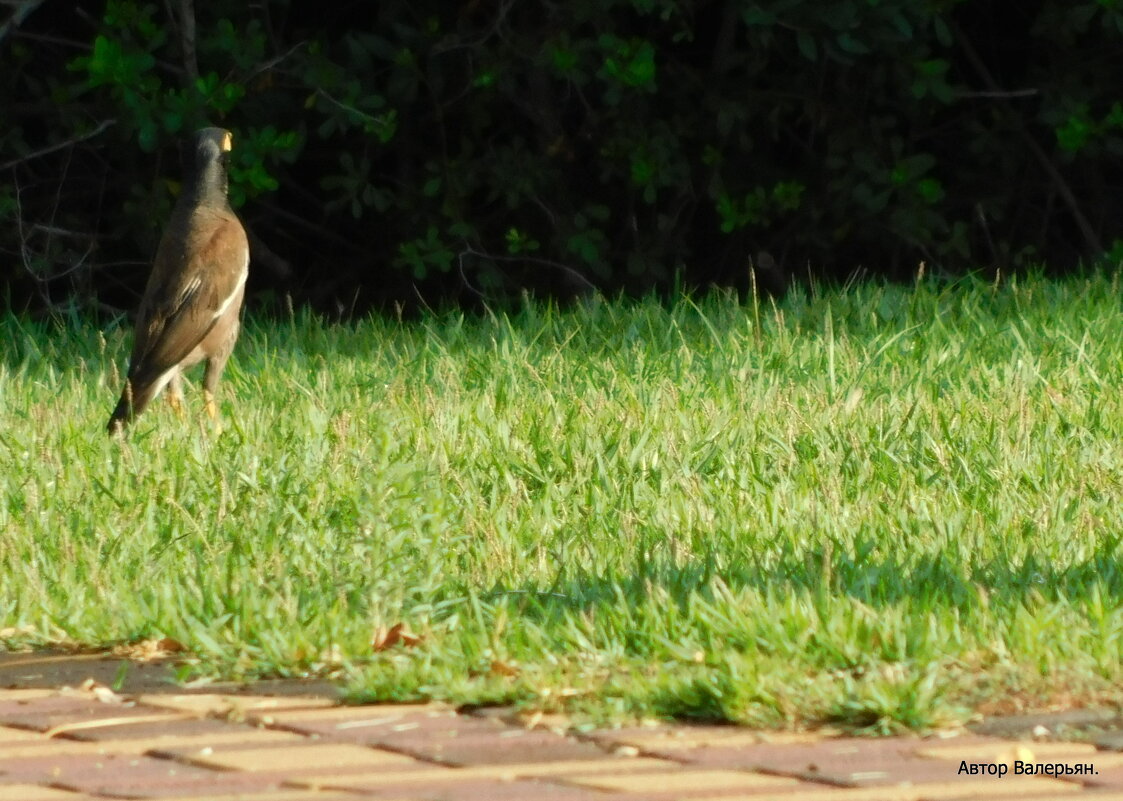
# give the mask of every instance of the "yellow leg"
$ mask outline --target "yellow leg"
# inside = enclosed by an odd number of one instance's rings
[[[184,403],[183,386],[182,378],[177,369],[172,374],[168,382],[166,389],[168,401],[169,405],[178,417],[183,420],[186,416],[186,411]]]
[[[207,414],[211,420],[216,420],[218,411],[214,396],[210,391],[203,389],[204,401],[204,407]]]
[[[204,408],[208,416],[214,423],[216,433],[222,433],[222,428],[221,421],[218,416],[218,410],[214,395],[209,390],[203,389],[204,403]]]
[[[175,392],[169,392],[168,397],[168,402],[174,413],[182,420],[185,416],[185,411],[183,403],[180,397]]]

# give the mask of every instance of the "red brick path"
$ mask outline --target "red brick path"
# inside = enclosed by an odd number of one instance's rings
[[[968,734],[949,738],[860,739],[768,734],[727,727],[687,726],[612,730],[573,735],[545,727],[540,719],[531,728],[490,715],[461,715],[437,705],[339,706],[326,697],[205,694],[160,694],[118,695],[97,684],[81,689],[0,689],[0,801],[72,801],[95,798],[320,801],[367,798],[403,801],[675,801],[733,801],[940,801],[956,799],[1054,799],[1123,801],[1123,755],[1079,743],[1016,742]],[[1097,774],[1078,777],[960,775],[960,763],[1011,763],[1015,760],[1092,765]]]

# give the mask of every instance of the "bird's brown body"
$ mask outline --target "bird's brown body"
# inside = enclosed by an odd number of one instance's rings
[[[174,406],[182,405],[181,372],[206,360],[203,388],[208,414],[215,417],[214,392],[238,335],[240,314],[248,272],[249,248],[245,231],[227,202],[225,156],[230,146],[230,134],[220,129],[210,128],[197,132],[183,192],[163,234],[138,313],[135,338],[126,385],[107,426],[112,434],[127,424],[167,386]]]

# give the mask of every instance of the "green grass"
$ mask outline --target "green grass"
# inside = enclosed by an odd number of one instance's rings
[[[469,704],[509,702],[603,721],[665,715],[786,727],[832,721],[876,731],[943,726],[984,711],[1123,701],[1123,578],[1119,562],[1123,517],[1123,318],[1118,281],[1099,275],[1088,280],[860,286],[836,293],[795,292],[775,308],[718,295],[669,303],[590,301],[567,311],[533,303],[508,316],[434,315],[416,324],[385,319],[331,326],[305,314],[278,324],[249,321],[220,392],[226,429],[217,437],[203,420],[197,391],[188,396],[194,416],[182,422],[161,402],[141,418],[125,443],[104,436],[131,335],[70,320],[48,325],[0,317],[0,622],[10,646],[64,641],[94,646],[168,635],[192,650],[196,673],[221,676],[338,675],[363,699],[439,698]],[[372,651],[372,632],[400,622],[424,638],[419,645]]]

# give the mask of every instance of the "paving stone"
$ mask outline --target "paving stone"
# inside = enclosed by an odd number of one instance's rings
[[[798,782],[791,778],[772,776],[744,771],[682,769],[669,773],[651,773],[624,775],[569,775],[561,777],[565,783],[614,792],[639,792],[682,795],[723,792],[754,791],[763,788],[775,789],[798,786]]]
[[[1076,757],[1096,754],[1097,750],[1094,745],[1086,743],[1045,742],[992,741],[971,743],[950,743],[939,745],[923,746],[915,750],[916,755],[929,758],[959,761],[993,762],[1006,758],[1017,751],[1028,750],[1037,761],[1054,761],[1058,757]]]
[[[249,711],[261,712],[332,707],[337,705],[333,699],[314,696],[279,696],[275,697],[206,693],[189,694],[147,694],[139,696],[136,700],[139,705],[160,709],[194,713],[200,716],[225,717],[244,714]]]
[[[505,726],[493,720],[467,718],[438,707],[397,707],[380,712],[378,707],[366,708],[342,708],[263,714],[249,713],[248,718],[273,726],[309,734],[315,733],[329,739],[386,748],[423,759],[446,764],[474,764],[540,761],[544,759],[592,759],[604,753],[595,746],[547,732]]]
[[[89,797],[84,795],[77,795],[72,792],[38,785],[24,784],[0,785],[0,801],[75,801]]]
[[[222,692],[229,694],[275,697],[292,695],[305,696],[320,696],[339,700],[343,698],[343,691],[338,683],[323,678],[280,678],[276,679],[256,679],[248,681],[211,682],[204,685],[196,684],[190,691]]]
[[[1078,785],[1054,780],[1028,777],[1014,778],[1008,776],[1004,778],[976,779],[968,782],[931,783],[925,784],[851,788],[841,788],[826,786],[815,787],[803,786],[796,792],[763,793],[744,796],[752,801],[962,801],[1010,799],[1022,799],[1038,801],[1053,797],[1067,801],[1078,801],[1085,797]],[[692,798],[691,801],[734,801],[728,794]],[[1096,797],[1087,793],[1089,801]]]
[[[0,705],[11,703],[27,702],[33,700],[51,697],[58,697],[59,691],[54,688],[19,688],[17,689],[0,689]]]
[[[570,716],[560,713],[546,713],[539,711],[529,712],[508,707],[478,707],[462,713],[472,717],[488,719],[507,725],[529,729],[542,729],[562,733],[567,732],[575,727]]]
[[[0,747],[10,744],[17,743],[24,743],[42,741],[48,741],[50,740],[40,733],[24,729],[20,729],[0,726]]]
[[[1004,716],[987,720],[971,725],[970,729],[976,733],[990,735],[1010,739],[1034,736],[1042,727],[1052,734],[1060,732],[1072,732],[1120,724],[1120,716],[1117,710],[1076,709],[1062,712]]]
[[[1047,793],[1040,795],[1025,795],[1017,796],[1004,794],[996,796],[987,796],[984,801],[989,801],[993,798],[1003,801],[1007,799],[1013,801],[1017,798],[1022,798],[1026,801],[1086,801],[1123,801],[1123,792],[1117,791],[1108,791],[1104,792],[1092,790],[1079,793],[1075,795],[1068,793],[1057,794],[1053,793]],[[984,799],[982,795],[978,799]]]
[[[1085,753],[1075,756],[1044,757],[1040,755],[1034,755],[1033,762],[1038,763],[1057,763],[1074,766],[1089,764],[1101,772],[1123,769],[1123,753],[1102,751],[1097,751],[1091,754]]]
[[[1123,751],[1123,731],[1109,731],[1101,734],[1091,739],[1091,742],[1099,748],[1107,750],[1118,751]]]
[[[66,737],[84,741],[101,743],[110,750],[134,753],[152,752],[167,753],[177,756],[181,753],[192,753],[206,747],[227,749],[261,747],[276,744],[295,744],[315,740],[292,732],[260,728],[208,719],[175,721],[170,723],[143,723],[70,732]]]
[[[363,797],[400,801],[669,801],[680,798],[695,801],[961,801],[970,799],[1123,801],[1123,753],[1099,751],[1087,743],[1017,742],[978,734],[946,739],[897,738],[880,740],[829,736],[831,732],[769,734],[725,726],[671,726],[639,727],[571,736],[520,723],[502,710],[466,717],[438,704],[335,707],[333,698],[297,694],[263,698],[231,692],[148,694],[134,700],[80,690],[0,690],[0,801],[78,801],[89,798],[173,798],[218,801],[338,801]],[[1063,781],[1042,775],[997,777],[958,775],[959,762],[1011,761],[1016,758],[1040,763],[1091,764],[1099,773]],[[1053,720],[1054,726],[1098,723],[1105,712]],[[619,757],[609,752],[621,748],[651,756]],[[1027,719],[1009,724],[1018,732],[1034,721]],[[259,726],[231,722],[242,717]]]
[[[847,786],[870,786],[925,782],[964,781],[979,777],[958,773],[959,763],[948,760],[924,759],[889,750],[879,753],[867,753],[858,758],[844,754],[794,755],[790,758],[783,754],[762,755],[739,749],[709,749],[692,757],[689,764],[714,768],[752,770]]]
[[[463,765],[540,762],[548,760],[588,760],[612,757],[600,747],[549,732],[505,727],[499,730],[467,732],[457,729],[392,732],[365,739],[368,743],[380,745],[427,760],[453,765]]]
[[[226,721],[204,718],[162,718],[152,721],[142,717],[135,721],[131,719],[124,723],[115,726],[80,729],[66,735],[71,738],[91,741],[104,740],[143,739],[171,734],[180,735],[217,734],[235,729],[241,731],[268,731],[256,727],[230,723]]]
[[[822,732],[772,733],[749,731],[732,726],[713,726],[692,725],[688,726],[632,727],[591,733],[583,737],[598,743],[605,747],[632,746],[644,751],[657,750],[663,752],[687,750],[706,747],[741,747],[768,743],[781,744],[803,744],[820,742],[828,739],[828,735]]]
[[[863,787],[888,786],[906,784],[941,783],[957,783],[977,780],[979,776],[958,772],[959,763],[942,760],[905,759],[895,763],[882,763],[877,767],[863,766],[825,772],[803,774],[804,778],[816,778],[821,777],[837,781],[847,786]]]
[[[34,651],[25,653],[4,653],[0,666],[5,673],[11,671],[18,672],[32,666],[39,666],[53,664],[79,664],[98,661],[106,658],[105,653],[98,653],[48,652]]]
[[[83,755],[76,754],[58,753],[49,748],[43,750],[37,755],[22,755],[0,761],[0,780],[7,784],[16,783],[48,783],[64,775],[67,771],[97,769],[97,765],[112,759],[123,759],[112,755],[87,753]]]
[[[872,786],[930,782],[965,782],[980,777],[958,772],[959,760],[950,758],[957,754],[972,754],[970,762],[993,762],[995,756],[1011,763],[1016,758],[1032,759],[1030,751],[1014,752],[1017,743],[1004,743],[987,738],[970,738],[945,750],[940,741],[912,738],[870,739],[839,738],[812,744],[782,746],[760,745],[737,748],[712,747],[689,750],[662,750],[660,755],[675,756],[689,764],[714,768],[753,770],[846,786]],[[918,756],[927,749],[937,749],[942,758]],[[1079,745],[1080,755],[1076,761],[1088,761],[1087,748]]]
[[[190,761],[197,757],[211,754],[220,749],[224,752],[237,752],[241,750],[254,750],[262,748],[299,745],[303,742],[316,742],[310,738],[306,738],[289,732],[275,731],[263,731],[248,739],[243,732],[229,732],[224,735],[215,735],[154,738],[149,740],[117,741],[112,742],[115,747],[126,746],[131,743],[143,748],[143,752],[155,756]]]
[[[1084,783],[1093,788],[1123,790],[1123,763],[1117,761],[1123,754],[1101,752],[1095,755],[1079,760],[1079,762],[1090,763],[1096,772],[1090,775],[1074,775],[1066,778]],[[1067,760],[1052,760],[1063,762]]]
[[[165,753],[175,756],[185,753],[200,753],[207,750],[235,753],[245,750],[259,750],[280,747],[297,747],[319,743],[318,738],[306,737],[289,732],[264,730],[260,731],[253,730],[247,731],[237,730],[214,734],[187,736],[170,735],[151,738],[144,741],[147,746],[147,751]]]
[[[202,799],[214,795],[259,794],[283,789],[280,778],[250,773],[214,771],[170,761],[141,757],[144,762],[133,760],[108,761],[98,770],[69,771],[51,781],[52,786],[117,798],[181,798]]]
[[[403,755],[346,743],[313,743],[303,745],[217,751],[192,757],[191,761],[197,765],[219,769],[255,772],[284,773],[347,769],[353,770],[398,767],[403,768],[416,766],[418,762]]]
[[[626,775],[631,774],[661,772],[665,774],[674,770],[676,766],[664,760],[644,758],[609,758],[599,760],[481,765],[466,767],[447,767],[414,762],[416,768],[348,775],[346,782],[368,786],[391,785],[395,786],[457,784],[472,781],[513,781],[519,779],[540,779],[582,775],[591,776],[602,773]],[[297,777],[290,783],[311,787],[337,787],[342,780],[338,773]]]
[[[922,741],[917,738],[876,739],[868,738],[837,738],[811,743],[787,745],[759,744],[737,748],[709,747],[686,750],[680,748],[670,749],[652,748],[649,752],[708,767],[724,767],[754,770],[759,769],[780,773],[834,772],[874,769],[911,757],[913,751]]]
[[[225,776],[204,781],[190,780],[167,781],[153,784],[133,784],[108,782],[96,788],[91,796],[102,801],[107,798],[116,799],[182,799],[186,801],[209,801],[216,796],[227,796],[235,799],[254,798],[266,798],[283,792],[285,788],[272,784],[263,786],[261,782],[231,774],[229,778]]]
[[[46,655],[41,651],[31,654],[0,653],[0,684],[19,687],[56,688],[66,685],[77,686],[89,679],[107,685],[123,682],[123,692],[131,692],[141,689],[160,689],[175,685],[175,672],[170,661],[159,660],[139,662],[105,653],[79,654],[62,652]]]
[[[517,777],[470,774],[465,775],[452,768],[430,765],[421,767],[386,770],[341,772],[335,771],[323,774],[313,773],[288,777],[285,784],[289,786],[319,790],[332,790],[361,788],[370,791],[382,791],[400,793],[427,787],[437,787],[449,784],[459,785],[471,782],[510,781]]]
[[[95,793],[94,785],[109,781],[123,781],[133,783],[156,783],[203,775],[213,778],[219,774],[165,760],[136,755],[86,755],[45,753],[41,756],[28,756],[0,762],[0,772],[10,782],[40,782]]]
[[[197,796],[198,801],[356,801],[361,797],[351,793],[324,792],[311,790],[303,790],[283,787],[278,789],[264,792],[241,792],[230,794],[213,795],[209,793]],[[418,801],[407,799],[387,799],[384,801]]]
[[[177,682],[175,658],[156,658],[143,661],[131,660],[122,654],[100,653],[79,654],[57,650],[26,653],[0,653],[0,686],[54,689],[65,685],[78,686],[91,679],[103,685],[121,684],[123,693],[164,692],[185,693],[193,690]],[[317,695],[327,698],[340,698],[341,692],[338,685],[323,679],[295,679],[256,680],[252,682],[211,682],[204,684],[207,692],[243,693],[260,696],[295,695]]]
[[[417,726],[423,720],[436,718],[457,721],[457,717],[453,709],[435,704],[341,706],[319,709],[289,710],[250,710],[247,714],[247,719],[260,725],[285,727],[304,730],[312,730],[316,733],[331,733],[368,728],[403,726]]]
[[[172,721],[183,718],[183,714],[150,710],[126,703],[105,703],[80,697],[53,696],[32,701],[0,702],[0,725],[58,733],[63,731],[146,721]]]
[[[544,782],[518,781],[503,783],[467,783],[451,788],[440,788],[434,792],[429,790],[419,797],[435,801],[540,801],[605,801],[604,793],[583,788],[570,787]],[[645,799],[629,799],[629,801],[645,801]]]
[[[871,762],[902,759],[924,741],[916,737],[887,739],[861,738],[834,738],[804,743],[785,744],[761,743],[725,747],[717,744],[686,747],[679,743],[669,746],[652,741],[640,748],[642,752],[708,767],[735,767],[750,769],[766,766],[779,772],[801,773],[816,766],[821,767],[828,765],[841,767],[865,766]]]
[[[40,736],[38,740],[28,741],[18,743],[0,744],[0,767],[5,762],[12,760],[33,758],[83,756],[95,757],[116,754],[124,755],[142,753],[134,749],[120,749],[106,748],[104,744]]]
[[[498,780],[471,780],[452,783],[442,779],[429,784],[414,782],[395,784],[386,781],[386,776],[381,774],[360,777],[340,776],[331,784],[319,785],[327,788],[357,792],[373,792],[374,797],[381,799],[398,798],[422,799],[426,801],[540,801],[610,801],[611,797],[600,791],[550,782],[523,780],[508,781]],[[628,797],[628,801],[643,801],[638,798]],[[453,770],[439,768],[435,770]]]
[[[675,770],[679,766],[667,760],[642,757],[608,757],[594,760],[560,761],[516,764],[510,763],[471,766],[447,771],[451,773],[469,773],[473,775],[485,775],[495,778],[513,777],[522,778],[534,778],[563,777],[573,775],[582,775],[589,776],[601,773],[621,774],[667,772]]]

